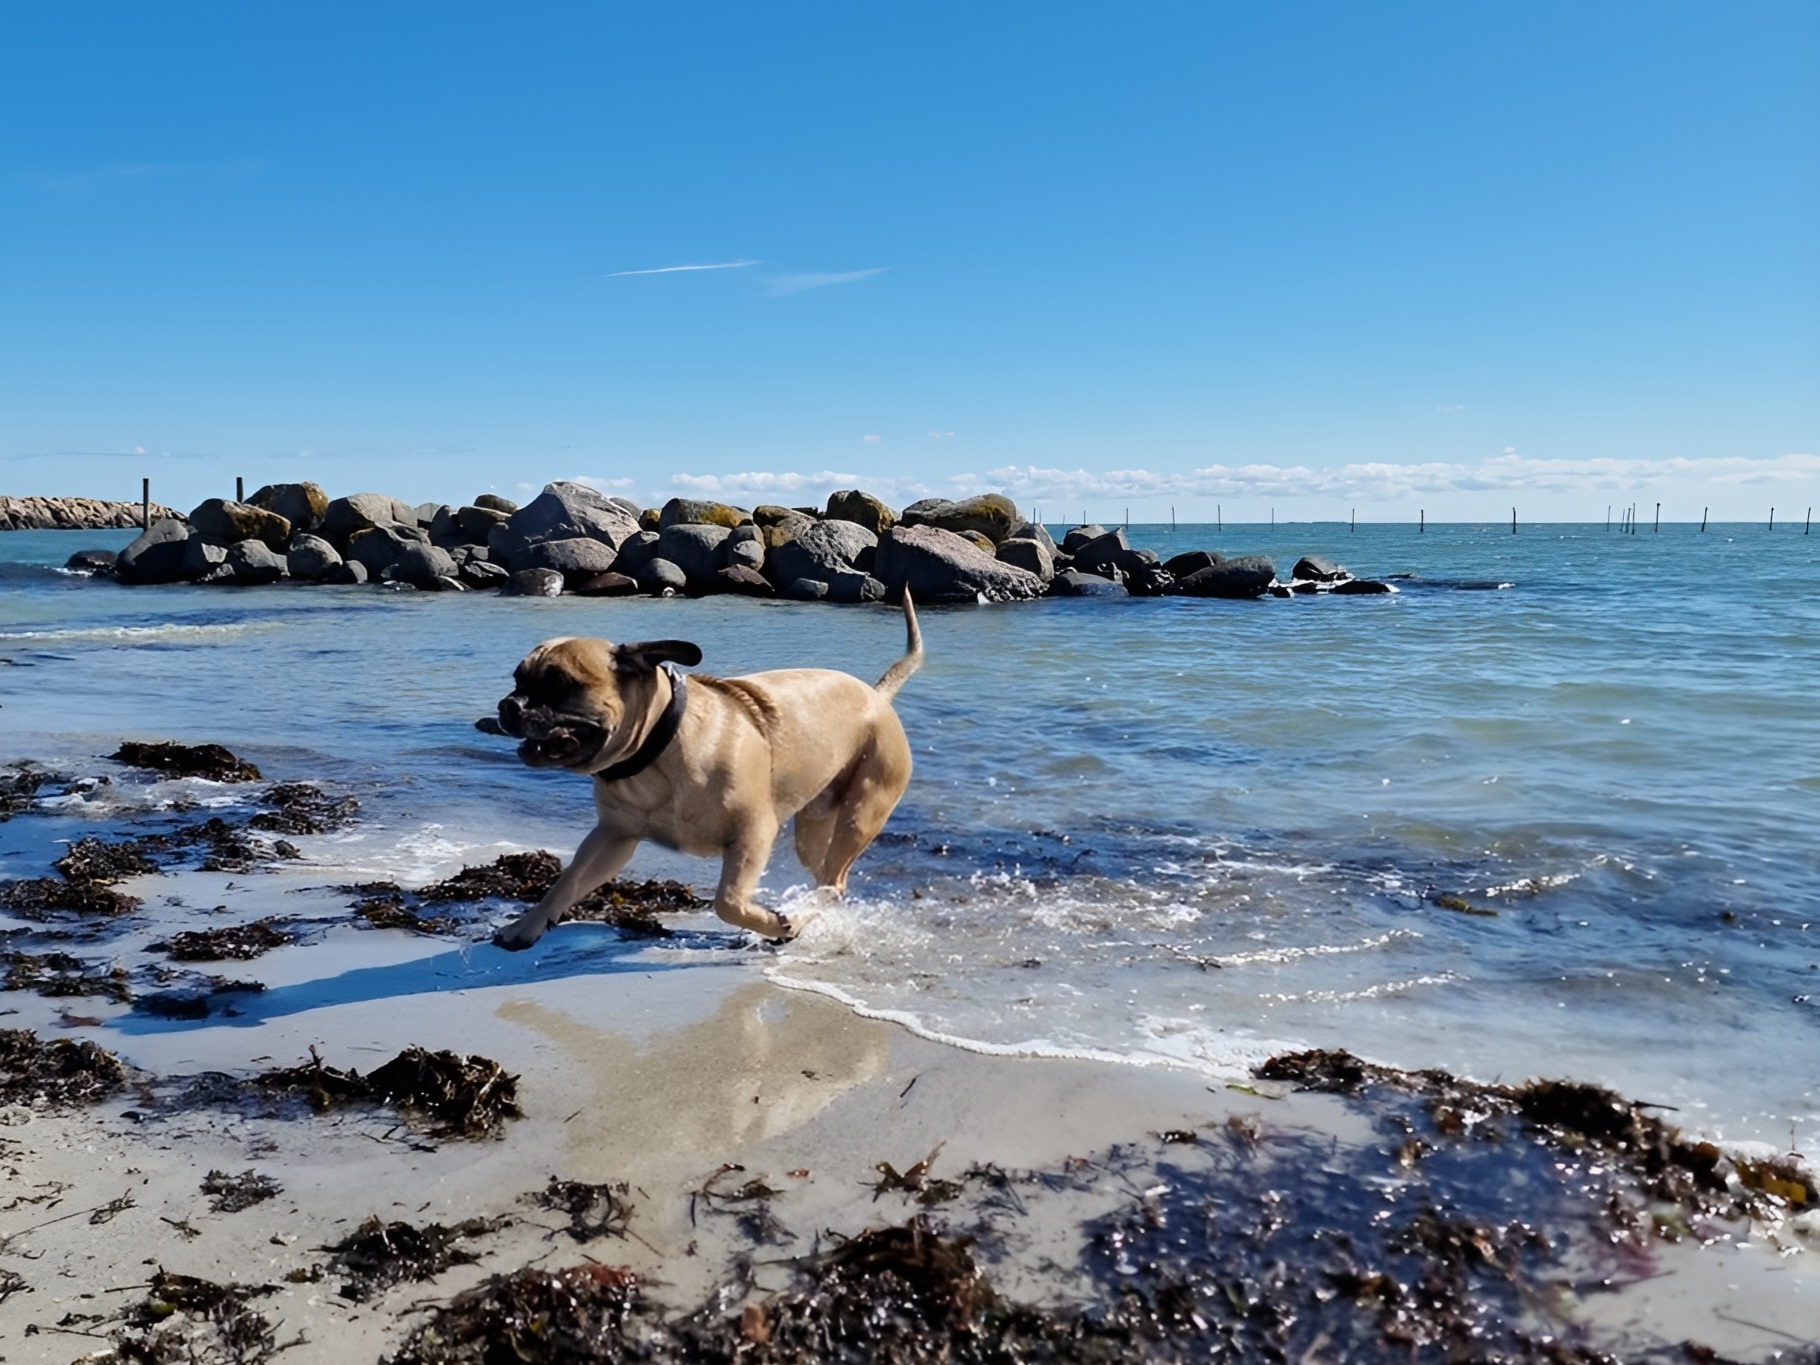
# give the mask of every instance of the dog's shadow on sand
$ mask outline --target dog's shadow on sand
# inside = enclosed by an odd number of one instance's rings
[[[574,977],[665,972],[728,961],[743,937],[735,933],[678,933],[662,939],[626,938],[610,927],[583,923],[558,927],[530,949],[510,953],[485,941],[392,964],[353,968],[335,975],[278,986],[259,992],[231,991],[204,997],[196,1003],[207,1009],[180,1016],[139,1008],[109,1021],[109,1027],[127,1035],[148,1035],[219,1026],[254,1027],[265,1022],[318,1009],[428,994],[530,984]],[[685,949],[689,957],[655,958],[647,951],[657,944],[668,950]]]

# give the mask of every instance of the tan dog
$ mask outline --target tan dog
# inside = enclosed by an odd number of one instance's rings
[[[723,869],[713,904],[721,919],[769,938],[788,939],[801,927],[755,902],[754,894],[782,825],[794,817],[796,855],[824,889],[844,895],[850,868],[887,821],[911,778],[911,750],[891,700],[923,661],[922,641],[909,592],[904,593],[907,651],[874,686],[832,669],[779,670],[726,679],[694,674],[685,681],[667,665],[700,663],[701,650],[685,640],[614,644],[604,640],[566,637],[540,643],[517,667],[514,692],[499,703],[499,719],[480,728],[519,737],[519,756],[532,767],[559,767],[592,776],[598,820],[547,895],[532,909],[496,934],[494,942],[513,951],[531,946],[579,900],[620,872],[642,839],[698,856],[720,855]]]

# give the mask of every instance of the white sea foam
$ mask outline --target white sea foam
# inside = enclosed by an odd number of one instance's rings
[[[190,624],[172,623],[144,626],[98,626],[40,630],[0,631],[0,641],[76,642],[81,641],[136,643],[167,641],[228,642],[251,633],[279,629],[278,621],[243,623]]]

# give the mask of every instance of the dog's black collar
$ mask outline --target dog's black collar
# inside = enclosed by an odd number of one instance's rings
[[[637,750],[626,759],[594,774],[597,781],[611,782],[627,779],[643,771],[651,765],[673,741],[680,728],[687,701],[685,678],[669,664],[663,664],[661,669],[671,680],[671,698],[662,715]]]

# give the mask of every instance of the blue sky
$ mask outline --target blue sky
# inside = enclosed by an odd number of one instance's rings
[[[820,5],[41,5],[0,10],[0,491],[135,496],[142,474],[173,504],[281,478],[451,501],[579,476],[647,502],[678,492],[797,503],[855,481],[897,500],[998,486],[1046,509],[1228,519],[1433,516],[1603,519],[1607,503],[1664,501],[1664,517],[1751,516],[1820,499],[1820,6],[1797,4],[860,4]]]

